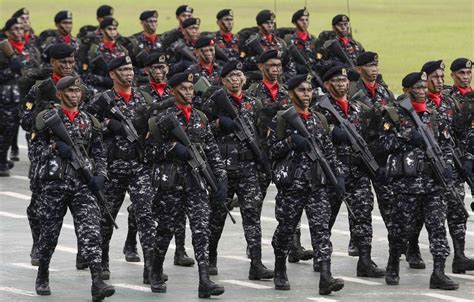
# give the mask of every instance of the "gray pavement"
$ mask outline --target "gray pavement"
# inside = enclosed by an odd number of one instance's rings
[[[345,286],[343,290],[324,297],[318,295],[319,274],[312,272],[312,261],[288,265],[288,275],[291,285],[291,291],[274,291],[272,281],[248,281],[249,262],[245,254],[246,243],[243,235],[240,215],[237,208],[232,211],[238,223],[233,226],[229,219],[220,242],[218,262],[219,274],[211,279],[223,284],[226,290],[225,294],[212,299],[226,301],[319,301],[323,302],[344,301],[474,301],[474,271],[464,275],[451,275],[460,285],[460,290],[453,291],[429,290],[429,279],[432,267],[432,261],[428,248],[427,234],[424,230],[420,239],[422,253],[428,268],[424,270],[409,269],[405,261],[401,261],[400,286],[386,286],[384,279],[362,278],[355,277],[357,258],[347,256],[347,246],[349,238],[347,212],[343,208],[335,225],[331,239],[334,247],[333,260],[333,275],[344,278]],[[30,195],[27,176],[28,166],[26,144],[21,133],[20,145],[21,161],[17,163],[10,178],[0,178],[0,301],[90,301],[90,275],[88,270],[81,271],[75,270],[76,239],[70,214],[66,215],[58,246],[51,262],[50,284],[52,295],[48,297],[37,296],[34,289],[36,268],[30,265],[31,236],[26,215]],[[152,294],[149,287],[141,283],[143,263],[126,263],[122,251],[126,235],[127,223],[126,207],[130,202],[127,198],[117,220],[120,229],[115,231],[111,245],[111,282],[116,288],[116,294],[105,301],[197,301],[197,290],[198,284],[197,267],[186,268],[173,266],[174,245],[169,250],[164,269],[169,276],[167,284],[168,292],[164,294]],[[271,239],[276,226],[274,215],[274,197],[277,191],[271,186],[262,210],[263,248],[263,260],[267,266],[272,267],[274,261]],[[373,254],[374,261],[381,267],[386,267],[388,248],[386,237],[386,230],[376,205],[373,220],[374,229]],[[472,216],[468,223],[466,253],[474,258],[474,221]],[[306,248],[310,247],[309,231],[304,217],[302,230],[303,236],[303,244]],[[186,242],[189,250],[187,254],[192,254],[191,238],[188,227]],[[452,256],[447,260],[447,272],[451,272]],[[465,204],[470,204],[473,197],[469,194]]]

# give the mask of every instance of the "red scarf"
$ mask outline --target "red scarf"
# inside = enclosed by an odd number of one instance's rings
[[[233,34],[231,32],[227,33],[225,33],[221,32],[221,34],[224,39],[226,43],[228,43],[232,40],[233,36]]]
[[[25,44],[28,44],[31,39],[31,34],[30,34],[26,32],[24,34]]]
[[[413,107],[415,111],[415,112],[420,113],[420,112],[422,113],[426,111],[427,107],[426,101],[425,101],[422,103],[416,102],[412,100],[411,102]]]
[[[342,42],[345,48],[346,46],[347,48],[347,46],[349,42],[349,38],[347,37],[338,36],[338,40]]]
[[[153,44],[155,44],[157,37],[157,35],[156,34],[152,34],[146,33],[144,32],[145,39],[150,43]]]
[[[75,118],[79,115],[79,111],[77,108],[75,111],[71,111],[64,108],[61,108],[63,112],[68,118],[70,122],[74,122]]]
[[[428,92],[428,98],[435,104],[437,108],[439,108],[441,104],[441,93],[436,93]]]
[[[243,93],[241,91],[240,95],[231,94],[232,99],[239,105],[241,105],[243,97]]]
[[[52,78],[53,82],[56,84],[62,77],[62,76],[54,72],[53,71]]]
[[[154,91],[158,93],[160,97],[162,97],[165,89],[167,85],[168,84],[164,82],[160,83],[157,83],[153,81],[150,81],[150,85]]]
[[[372,85],[369,84],[371,83],[364,82],[364,85],[372,97],[374,97],[376,93],[376,91],[378,87],[378,83],[376,82]]]
[[[63,38],[64,43],[69,44],[71,44],[71,36],[69,35],[62,35],[62,40]]]
[[[459,86],[455,85],[455,86],[459,91],[462,96],[464,96],[466,94],[470,92],[472,92],[472,88],[469,86],[470,87],[463,88]]]
[[[213,73],[214,65],[215,64],[211,63],[206,65],[202,65],[204,64],[200,63],[201,68],[206,70],[209,75],[211,75]]]
[[[192,106],[190,105],[180,105],[176,104],[177,108],[181,110],[187,122],[188,123],[189,123],[192,111]]]
[[[109,49],[107,50],[114,51],[115,49],[116,45],[115,41],[109,41],[103,40],[103,42],[104,48]]]
[[[300,117],[304,120],[307,121],[311,116],[311,112],[299,112]]]
[[[132,94],[133,93],[122,92],[124,91],[119,91],[115,90],[115,91],[119,96],[123,98],[126,104],[130,101]]]
[[[303,31],[297,31],[296,34],[300,40],[301,39],[304,43],[305,42],[307,41],[308,37],[309,36],[307,31],[301,32]]]
[[[270,93],[273,102],[274,101],[276,100],[277,93],[278,95],[279,86],[278,82],[276,82],[273,84],[268,82],[264,80],[262,80],[262,82],[266,88],[267,88]]]
[[[262,34],[265,40],[266,39],[269,43],[273,43],[273,35],[271,34],[266,35],[262,33]]]
[[[12,47],[15,48],[18,54],[22,54],[24,49],[25,43],[24,43],[20,41],[18,41],[8,40]]]
[[[348,115],[349,109],[349,101],[346,99],[340,99],[342,100],[337,99],[336,102],[340,107],[346,116]]]

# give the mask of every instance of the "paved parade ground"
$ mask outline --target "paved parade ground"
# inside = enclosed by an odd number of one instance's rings
[[[432,265],[426,231],[422,231],[420,242],[422,254],[427,265],[425,270],[410,269],[405,261],[401,261],[400,286],[386,286],[384,279],[357,278],[356,273],[357,258],[347,256],[349,236],[346,209],[342,210],[332,232],[333,254],[333,275],[344,278],[345,286],[343,290],[324,297],[318,295],[319,274],[312,271],[312,261],[288,265],[288,275],[292,289],[288,291],[274,291],[272,281],[248,281],[249,262],[245,253],[245,242],[238,209],[234,209],[233,213],[238,223],[233,226],[229,220],[220,242],[218,261],[219,275],[211,278],[225,286],[226,291],[223,295],[212,299],[224,301],[375,301],[474,301],[474,271],[464,275],[451,275],[452,256],[448,258],[446,272],[460,283],[460,290],[453,291],[429,290],[429,281]],[[20,138],[21,161],[17,163],[9,178],[0,178],[0,301],[90,301],[90,276],[88,270],[80,271],[75,270],[76,239],[70,214],[66,215],[61,236],[50,266],[50,284],[52,295],[48,297],[37,296],[34,287],[37,267],[31,267],[29,254],[32,242],[26,212],[30,197],[27,174],[29,163],[26,157],[26,144],[22,132]],[[166,294],[153,294],[148,286],[142,284],[143,263],[126,263],[122,251],[127,229],[126,206],[131,202],[127,198],[117,220],[120,229],[115,232],[111,244],[110,256],[111,282],[116,288],[116,294],[105,301],[197,301],[198,280],[197,267],[186,268],[173,265],[174,246],[169,250],[163,270],[169,275]],[[271,186],[262,210],[263,258],[265,265],[273,268],[274,260],[271,238],[275,229],[274,208],[276,189]],[[373,259],[380,267],[385,267],[388,255],[387,233],[376,205],[373,215],[374,234],[373,245]],[[466,243],[466,256],[474,257],[474,215],[469,219]],[[303,246],[310,248],[308,224],[304,218],[302,228]],[[191,236],[187,229],[186,247],[191,248]],[[466,205],[472,201],[472,196],[468,194]]]

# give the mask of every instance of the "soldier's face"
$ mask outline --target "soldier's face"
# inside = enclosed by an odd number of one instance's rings
[[[222,78],[223,84],[228,91],[234,94],[237,94],[241,92],[242,88],[246,82],[246,78],[243,72],[239,70],[235,70],[231,72],[223,79]]]
[[[188,82],[184,82],[177,86],[177,87],[173,88],[173,92],[175,96],[177,102],[182,105],[187,105],[192,103],[192,99],[194,95],[194,87],[193,83]]]
[[[72,20],[62,20],[57,26],[58,29],[61,34],[68,35],[71,33],[73,26]]]
[[[307,30],[309,26],[309,17],[307,16],[303,16],[299,18],[296,23],[298,28],[303,31],[307,31]]]
[[[73,85],[61,91],[58,91],[57,96],[61,101],[61,105],[66,108],[69,109],[77,108],[80,102],[82,95],[82,91],[80,87],[79,86],[75,86]]]
[[[114,82],[114,84],[117,84],[121,86],[129,87],[132,85],[134,76],[133,66],[132,64],[128,64],[123,66],[122,66],[109,73],[110,76]]]
[[[371,82],[375,82],[379,74],[379,70],[378,63],[374,62],[361,66],[358,66],[357,69],[362,78],[366,81]]]
[[[30,18],[28,14],[24,14],[19,17],[22,23],[23,23],[24,29],[26,31],[30,31],[31,29],[31,23]]]
[[[110,40],[115,40],[118,35],[118,30],[116,26],[112,26],[112,25],[105,28],[104,31],[106,35],[105,36],[109,37]]]
[[[14,41],[20,41],[23,39],[24,33],[24,26],[21,24],[15,24],[15,25],[11,27],[7,32],[6,30],[6,34],[8,38]]]
[[[155,33],[157,29],[158,21],[158,19],[154,17],[151,17],[146,20],[141,22],[142,24],[142,26],[145,32],[150,33]]]
[[[196,53],[198,57],[198,59],[204,63],[205,64],[209,64],[213,62],[214,62],[215,54],[215,50],[214,46],[207,46],[199,49],[196,49]]]
[[[334,25],[333,27],[334,31],[340,36],[342,36],[344,37],[348,35],[349,31],[349,22],[339,22]]]
[[[427,82],[422,80],[418,82],[410,88],[406,89],[404,89],[404,92],[409,94],[414,101],[423,102],[425,101],[428,90],[427,86]]]
[[[468,68],[464,68],[457,71],[453,72],[452,71],[451,77],[453,78],[454,84],[463,88],[466,88],[470,86],[472,79],[472,70]]]
[[[217,21],[217,23],[221,31],[226,32],[231,32],[233,28],[234,24],[234,20],[232,16],[227,16]]]
[[[309,107],[310,106],[311,98],[312,100],[313,90],[312,85],[308,82],[303,82],[292,91],[290,91],[290,94],[292,102],[300,109],[305,109]]]
[[[444,72],[441,68],[437,70],[428,75],[427,82],[427,86],[429,91],[434,93],[438,93],[442,91],[444,83]]]
[[[70,57],[66,58],[57,60],[52,58],[50,63],[51,63],[53,70],[53,72],[58,74],[62,76],[63,77],[72,75],[74,69],[75,61],[74,57]]]
[[[270,59],[264,63],[262,64],[258,64],[259,68],[262,73],[264,79],[270,81],[276,81],[281,74],[282,72],[282,63],[280,59],[277,59],[273,58],[275,59]]]
[[[273,20],[269,20],[263,23],[259,26],[261,30],[264,34],[268,34],[273,33],[274,29],[274,26],[275,22]]]
[[[347,96],[349,84],[349,80],[348,80],[347,76],[341,76],[343,75],[334,77],[328,81],[324,82],[325,87],[330,93],[333,97],[337,99],[344,98]]]
[[[180,27],[181,26],[184,20],[191,18],[193,16],[191,12],[184,12],[182,13],[178,16],[177,17]]]
[[[168,65],[164,64],[153,64],[153,65],[146,67],[146,71],[151,77],[155,82],[160,83],[164,81],[165,77],[169,70]]]
[[[198,25],[193,25],[184,29],[183,32],[186,38],[191,41],[196,41],[198,38],[200,34],[199,27]]]

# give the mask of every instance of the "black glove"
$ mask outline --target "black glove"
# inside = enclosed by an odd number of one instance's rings
[[[462,163],[462,166],[461,173],[464,178],[468,178],[471,176],[472,172],[472,165],[473,165],[471,160],[465,159],[464,159]]]
[[[23,64],[20,58],[14,57],[16,58],[13,58],[9,61],[8,66],[14,73],[20,73],[22,68],[23,68]]]
[[[57,141],[56,144],[56,149],[58,152],[61,158],[67,160],[71,160],[72,158],[72,147],[64,142],[62,141]]]
[[[187,147],[182,144],[178,142],[172,150],[177,158],[183,161],[187,161],[190,157]]]
[[[102,190],[104,186],[105,182],[105,177],[101,175],[95,175],[97,176],[93,176],[89,183],[89,189],[94,193],[96,193]]]
[[[412,135],[411,142],[414,146],[418,147],[422,147],[423,145],[423,138],[421,134],[418,130],[414,129],[412,129],[411,134]]]
[[[226,116],[219,116],[219,125],[220,129],[226,133],[229,133],[233,131],[235,126],[235,125],[234,121],[230,118]]]
[[[341,128],[337,126],[336,125],[333,129],[332,134],[332,139],[334,143],[341,144],[347,142],[347,135],[345,131]]]
[[[341,176],[338,176],[336,177],[337,181],[337,185],[335,186],[335,190],[338,195],[342,195],[346,192],[345,183],[345,178]]]
[[[114,134],[123,135],[123,128],[122,123],[114,119],[110,119],[107,125],[107,129],[114,133]]]
[[[225,202],[227,195],[228,186],[228,182],[226,178],[225,180],[218,183],[217,186],[217,190],[214,195],[215,200],[219,202]]]
[[[308,150],[309,148],[309,143],[308,139],[307,139],[302,136],[298,134],[292,134],[291,137],[292,147],[295,151],[300,152],[304,152]]]
[[[449,181],[451,181],[453,177],[453,169],[452,165],[449,165],[449,163],[445,169],[444,168],[443,174],[444,178]]]

